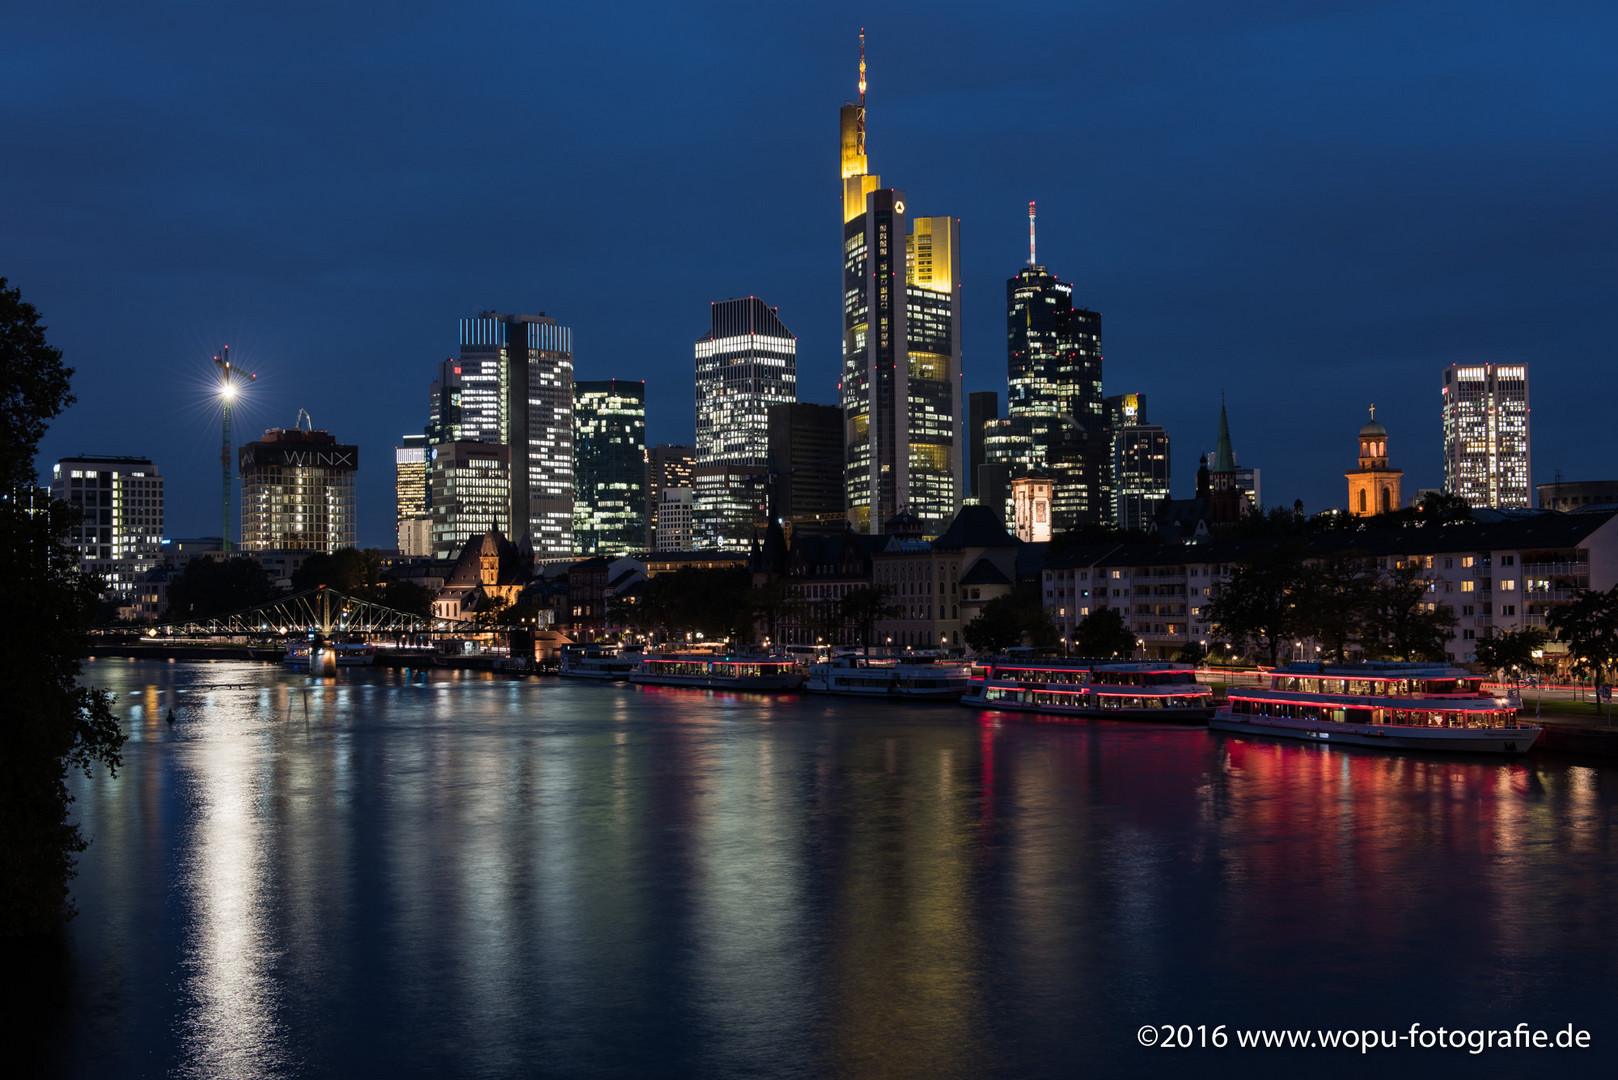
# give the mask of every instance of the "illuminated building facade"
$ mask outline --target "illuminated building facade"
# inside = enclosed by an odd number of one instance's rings
[[[1012,482],[1014,507],[1015,536],[1023,542],[1038,543],[1049,542],[1052,538],[1052,505],[1053,483],[1045,477],[1030,474],[1019,477]]]
[[[579,554],[618,556],[640,550],[644,546],[647,508],[645,489],[645,385],[641,381],[603,380],[574,383],[574,538]]]
[[[1170,439],[1163,427],[1146,423],[1146,395],[1126,394],[1106,399],[1111,424],[1112,478],[1114,522],[1121,529],[1145,529],[1170,497]]]
[[[859,102],[843,105],[840,118],[843,197],[843,270],[844,322],[842,395],[845,429],[845,495],[849,520],[858,531],[874,533],[901,510],[916,515],[930,535],[943,531],[964,497],[961,416],[959,222],[954,218],[911,216],[904,191],[880,188],[880,177],[869,172],[865,143],[865,67],[862,46]]]
[[[573,556],[573,356],[570,330],[547,316],[514,315],[487,311],[474,318],[460,320],[460,439],[510,446],[509,533],[520,550],[530,550],[539,561],[569,559]]]
[[[768,458],[768,411],[771,405],[796,402],[796,339],[778,317],[777,310],[755,297],[712,303],[711,330],[695,343],[696,391],[696,465],[766,465]]]
[[[461,366],[458,360],[451,358],[440,362],[436,377],[430,385],[429,418],[424,430],[428,445],[462,440],[462,407]]]
[[[436,445],[429,449],[428,475],[433,558],[456,559],[471,539],[495,530],[506,535],[510,522],[511,450],[505,444],[461,441]]]
[[[664,487],[660,492],[656,510],[656,551],[687,551],[693,548],[693,491],[689,486]]]
[[[682,445],[661,444],[646,449],[646,485],[648,514],[645,550],[680,550],[665,546],[658,537],[658,515],[662,492],[671,488],[691,489],[693,485],[693,464],[694,448]],[[683,543],[688,547],[691,541],[688,535]]]
[[[422,527],[429,519],[427,501],[427,438],[425,434],[406,434],[395,450],[396,482],[396,525],[397,547],[402,555],[417,556],[429,554],[430,527]]]
[[[1465,498],[1473,507],[1526,508],[1530,507],[1529,415],[1528,378],[1525,364],[1455,364],[1445,370],[1443,387],[1444,491]]]
[[[1358,437],[1358,468],[1345,473],[1348,482],[1349,514],[1359,517],[1368,517],[1400,509],[1402,471],[1389,465],[1387,428],[1374,419],[1374,406],[1370,421],[1361,428]]]
[[[767,505],[768,471],[765,465],[697,464],[693,469],[693,544],[696,549],[747,552],[755,538],[762,538],[768,526]]]
[[[117,597],[121,605],[134,602],[137,580],[161,563],[164,520],[164,482],[149,458],[121,456],[82,456],[58,461],[53,467],[50,485],[51,498],[68,503],[82,512],[81,520],[68,534],[68,545],[76,554],[79,571],[99,576],[107,585],[109,598]]]
[[[261,440],[244,445],[237,453],[241,478],[241,548],[246,551],[295,550],[330,552],[357,544],[355,480],[358,462],[358,446],[338,443],[327,430],[268,429]]]

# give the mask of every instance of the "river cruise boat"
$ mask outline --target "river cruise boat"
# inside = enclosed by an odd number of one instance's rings
[[[1510,695],[1496,696],[1482,690],[1482,679],[1462,668],[1436,664],[1388,662],[1338,664],[1309,662],[1286,664],[1271,671],[1268,687],[1230,687],[1226,706],[1217,711],[1209,727],[1232,733],[1310,740],[1331,744],[1453,752],[1518,753],[1527,751],[1539,737],[1540,727],[1518,721],[1519,700]]]
[[[966,665],[850,656],[839,656],[830,661],[812,665],[804,688],[809,692],[858,697],[879,697],[912,700],[958,701],[969,685],[970,668]]]
[[[349,642],[331,643],[320,644],[321,651],[333,651],[335,666],[342,667],[371,666],[375,660],[375,646],[364,642]],[[282,656],[284,665],[293,670],[309,670],[314,643],[308,640],[289,641]]]
[[[1199,724],[1206,722],[1213,711],[1211,688],[1198,683],[1193,667],[1167,662],[1116,662],[1008,658],[998,657],[974,666],[962,704],[980,708],[1104,719]]]
[[[639,655],[623,655],[616,646],[575,646],[564,647],[560,654],[559,674],[563,677],[604,681],[625,681],[635,669],[640,659]]]
[[[661,655],[645,654],[628,677],[630,682],[645,685],[704,688],[754,692],[795,690],[802,686],[805,678],[803,670],[791,657],[778,655],[757,656],[707,655]]]

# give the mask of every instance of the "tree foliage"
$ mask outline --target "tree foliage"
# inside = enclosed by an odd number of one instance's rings
[[[842,596],[839,604],[840,612],[844,622],[853,626],[857,636],[867,656],[876,624],[882,620],[896,618],[904,612],[903,606],[893,600],[891,591],[885,586],[877,585],[850,590]]]
[[[1138,641],[1129,628],[1121,610],[1109,607],[1097,607],[1075,627],[1073,648],[1081,656],[1096,658],[1132,657]]]
[[[323,552],[310,555],[291,576],[293,591],[302,591],[324,585],[358,598],[422,616],[431,616],[432,591],[416,582],[387,580],[382,567],[382,552],[377,549],[342,548],[330,553]]]
[[[1362,554],[1355,552],[1331,553],[1314,564],[1301,567],[1295,589],[1294,633],[1318,641],[1327,659],[1347,661],[1349,645],[1363,642],[1375,584]]]
[[[988,601],[979,612],[962,630],[963,640],[977,653],[991,653],[1022,645],[1049,647],[1057,644],[1061,637],[1047,618],[1037,590],[1024,588]]]
[[[220,560],[203,557],[190,559],[180,576],[172,578],[169,584],[167,618],[173,621],[203,619],[255,606],[273,599],[275,592],[259,561],[249,556],[238,556]]]
[[[1296,605],[1304,574],[1303,560],[1298,547],[1281,547],[1236,567],[1228,580],[1218,587],[1206,614],[1218,634],[1242,649],[1262,650],[1271,666],[1275,665],[1285,644],[1300,629]]]
[[[1475,661],[1489,672],[1505,674],[1513,673],[1530,674],[1545,670],[1547,666],[1542,659],[1542,651],[1550,636],[1542,629],[1530,627],[1522,630],[1506,630],[1492,637],[1475,641]]]
[[[87,843],[68,813],[72,800],[65,783],[69,768],[90,772],[96,763],[117,770],[125,737],[111,711],[110,695],[78,684],[86,628],[93,622],[98,608],[95,583],[79,572],[66,540],[79,513],[36,489],[34,457],[48,423],[73,400],[68,388],[72,370],[63,365],[60,352],[47,344],[37,312],[0,278],[0,551],[6,559],[10,619],[0,634],[0,650],[10,666],[3,736],[0,740],[0,867],[4,868],[4,887],[0,889],[0,936],[13,937],[47,932],[75,913],[67,886],[74,872],[74,857]]]
[[[749,600],[751,580],[747,569],[738,567],[707,569],[688,568],[651,577],[641,588],[640,615],[644,628],[675,638],[699,633],[711,641],[729,637],[744,641],[752,639],[753,610]]]
[[[1454,636],[1456,620],[1452,606],[1436,604],[1428,609],[1429,585],[1419,566],[1409,564],[1381,574],[1371,587],[1366,618],[1366,653],[1376,658],[1418,661],[1441,661],[1447,658],[1446,645]]]
[[[1567,644],[1574,672],[1591,677],[1601,683],[1618,667],[1618,584],[1606,591],[1580,590],[1573,601],[1559,605],[1551,610],[1548,620],[1559,639]]]

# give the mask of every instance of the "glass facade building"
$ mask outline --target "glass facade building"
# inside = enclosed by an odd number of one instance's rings
[[[1442,416],[1444,448],[1444,488],[1447,494],[1463,496],[1473,507],[1524,508],[1531,507],[1528,378],[1525,364],[1455,364],[1444,372]]]
[[[958,220],[948,217],[921,217],[910,214],[904,191],[881,188],[880,177],[869,172],[865,143],[864,67],[862,57],[860,100],[841,109],[843,344],[841,403],[844,416],[845,500],[849,520],[858,531],[875,533],[900,510],[916,515],[930,535],[941,533],[962,502],[964,461],[960,367],[961,282]]]
[[[357,527],[355,482],[358,463],[358,446],[339,444],[327,430],[268,429],[261,440],[244,445],[238,452],[241,481],[241,549],[248,551],[332,551],[357,545]]]
[[[502,444],[462,441],[430,447],[428,476],[433,558],[445,559],[457,558],[469,539],[494,529],[509,537],[511,525],[510,512],[510,448]]]
[[[661,444],[648,448],[646,454],[646,483],[648,514],[645,550],[683,550],[690,545],[689,526],[681,547],[671,548],[663,543],[659,533],[660,526],[659,507],[663,491],[673,488],[691,489],[693,485],[693,466],[694,448],[682,445]]]
[[[796,402],[796,339],[778,317],[777,310],[755,297],[713,303],[710,331],[695,343],[696,393],[696,464],[764,465],[768,460],[768,411],[771,405]]]
[[[637,381],[605,380],[574,383],[574,535],[577,554],[619,556],[643,549],[647,514],[645,480],[645,384]]]
[[[417,543],[424,531],[409,524],[422,522],[428,519],[427,457],[428,447],[426,434],[406,434],[395,449],[396,487],[396,527],[397,547],[402,555],[427,555],[428,550],[417,550],[425,545]]]
[[[573,356],[570,330],[545,315],[514,315],[488,311],[460,321],[460,439],[510,446],[508,516],[512,524],[511,540],[541,561],[567,559],[573,556]]]

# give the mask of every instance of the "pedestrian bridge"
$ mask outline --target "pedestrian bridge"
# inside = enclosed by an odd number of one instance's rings
[[[472,628],[464,622],[408,612],[354,596],[327,586],[319,586],[258,605],[226,614],[193,620],[163,623],[152,628],[148,635],[257,637],[278,638],[300,633],[318,633],[324,636],[395,637],[414,635],[466,634]]]

